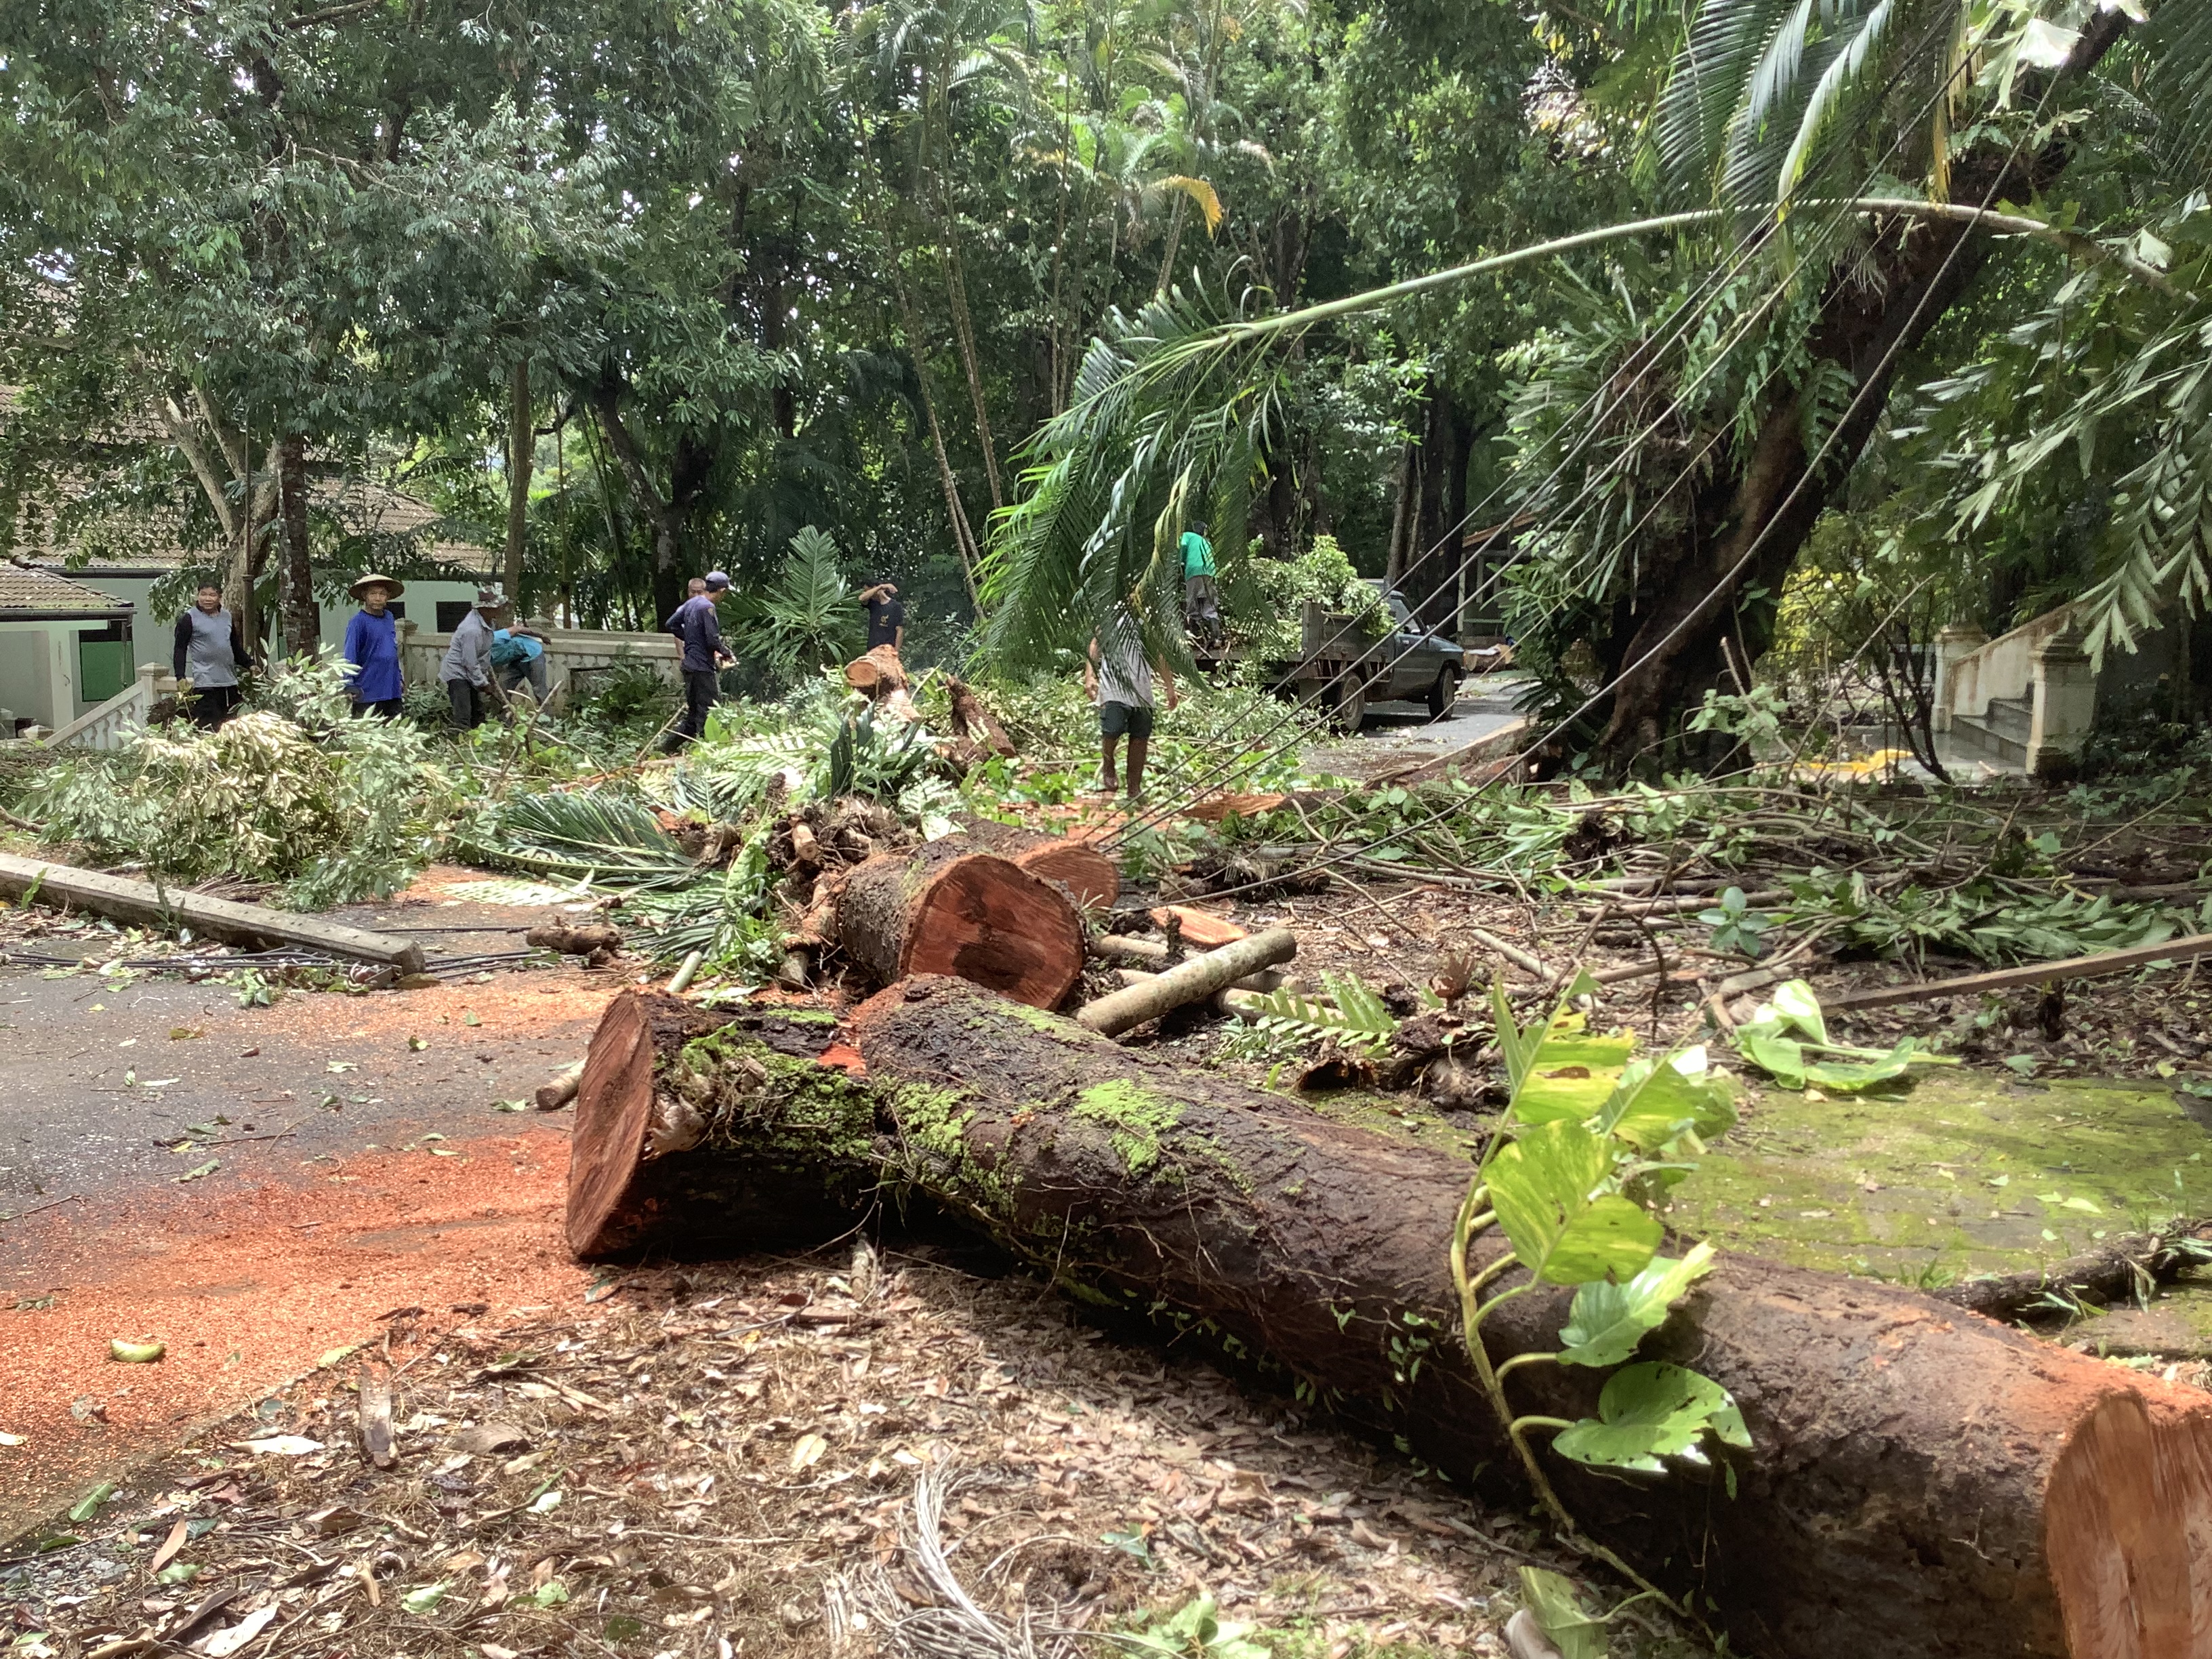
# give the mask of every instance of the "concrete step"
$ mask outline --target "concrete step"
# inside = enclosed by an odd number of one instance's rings
[[[1952,746],[1961,752],[1992,761],[2011,769],[2024,769],[2028,757],[2025,727],[2016,738],[1992,725],[1986,719],[1954,714],[1948,737]]]
[[[2032,723],[2032,701],[2023,698],[1995,698],[1990,701],[1982,718],[1984,725],[2024,745],[2028,741]]]

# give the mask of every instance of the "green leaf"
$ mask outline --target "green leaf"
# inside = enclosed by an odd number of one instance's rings
[[[401,1606],[407,1612],[416,1614],[426,1614],[433,1611],[444,1598],[449,1588],[449,1581],[441,1581],[407,1591],[400,1598]]]
[[[1596,1368],[1610,1367],[1629,1359],[1644,1334],[1664,1322],[1671,1305],[1711,1268],[1716,1253],[1709,1243],[1700,1242],[1680,1261],[1657,1255],[1627,1284],[1595,1283],[1583,1285],[1576,1293],[1567,1323],[1559,1334],[1565,1346],[1559,1357],[1562,1362]]]
[[[1493,1158],[1487,1175],[1493,1208],[1520,1261],[1534,1276],[1554,1284],[1583,1284],[1606,1278],[1632,1279],[1650,1261],[1663,1233],[1657,1219],[1620,1194],[1600,1191],[1613,1172],[1613,1154],[1607,1143],[1578,1121],[1558,1121],[1529,1130]]]
[[[1607,1643],[1603,1621],[1592,1615],[1582,1604],[1571,1581],[1560,1574],[1537,1567],[1522,1566],[1519,1570],[1525,1606],[1564,1659],[1606,1659]]]
[[[1623,1070],[1614,1091],[1597,1113],[1595,1127],[1600,1133],[1611,1134],[1644,1152],[1656,1152],[1690,1131],[1705,1139],[1717,1137],[1733,1126],[1736,1116],[1727,1079],[1711,1070],[1706,1049],[1700,1044],[1661,1058],[1633,1060]]]
[[[68,1519],[76,1522],[82,1522],[93,1518],[103,1504],[114,1495],[118,1489],[113,1483],[103,1482],[85,1494],[68,1512]]]
[[[1595,1466],[1663,1472],[1662,1458],[1692,1454],[1707,1431],[1727,1443],[1748,1448],[1751,1441],[1732,1397],[1718,1383],[1680,1366],[1645,1362],[1627,1367],[1610,1376],[1601,1393],[1597,1419],[1585,1419],[1558,1435],[1553,1446],[1560,1455]]]
[[[1793,1027],[1816,1043],[1828,1042],[1823,1012],[1816,994],[1808,982],[1796,978],[1777,987],[1766,1008],[1754,1014],[1754,1020],[1769,1010],[1785,1023],[1785,1027]]]

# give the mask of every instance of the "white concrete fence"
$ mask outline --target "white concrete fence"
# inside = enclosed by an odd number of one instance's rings
[[[1933,726],[1937,732],[1998,732],[2025,750],[2021,763],[2031,776],[2064,772],[2081,758],[2096,714],[2097,678],[2079,636],[2072,606],[2061,606],[1992,641],[1978,627],[1953,626],[1939,633]],[[2002,733],[2006,705],[2027,704],[2024,729]]]
[[[526,625],[544,637],[549,707],[558,709],[574,699],[593,695],[598,679],[627,662],[645,665],[670,684],[681,687],[680,645],[671,635],[558,629],[546,623],[531,623]],[[410,686],[437,686],[441,663],[452,640],[449,633],[421,633],[414,623],[403,620],[399,624],[403,673]]]

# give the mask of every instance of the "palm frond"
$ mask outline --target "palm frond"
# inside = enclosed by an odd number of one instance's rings
[[[605,885],[656,888],[680,886],[698,878],[696,862],[662,830],[650,810],[631,799],[603,792],[543,793],[512,799],[454,839],[465,850],[494,867],[513,868],[543,876],[588,878]]]

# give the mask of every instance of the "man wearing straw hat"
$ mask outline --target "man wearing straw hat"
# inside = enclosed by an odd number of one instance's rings
[[[356,718],[371,714],[388,720],[400,714],[404,687],[394,617],[389,610],[390,601],[404,593],[404,585],[391,577],[374,572],[362,575],[348,591],[362,606],[349,622],[342,649],[342,659],[354,670],[350,690]]]

